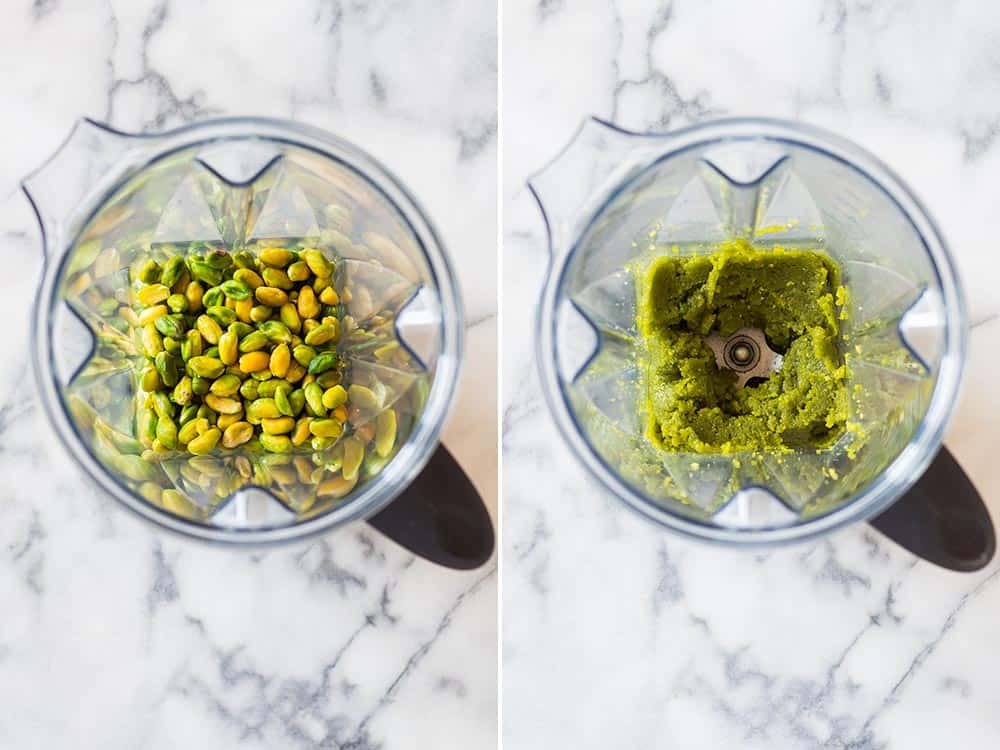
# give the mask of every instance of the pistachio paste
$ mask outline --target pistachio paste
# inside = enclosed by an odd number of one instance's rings
[[[670,452],[727,453],[750,451],[787,451],[827,446],[844,430],[847,416],[846,369],[838,350],[839,326],[837,298],[843,299],[839,269],[829,256],[817,250],[755,247],[745,240],[731,240],[701,255],[659,254],[637,271],[637,323],[645,344],[644,363],[649,438],[658,446]],[[780,367],[767,378],[757,378],[738,388],[736,372],[720,366],[705,339],[713,333],[725,337],[745,328],[762,330],[771,349],[783,355]]]

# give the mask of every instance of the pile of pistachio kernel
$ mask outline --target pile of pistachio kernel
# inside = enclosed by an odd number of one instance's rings
[[[343,433],[348,417],[349,390],[344,387],[336,349],[341,330],[337,315],[338,294],[333,284],[334,264],[317,249],[292,250],[271,246],[254,255],[246,251],[233,254],[217,248],[202,254],[174,255],[161,264],[149,258],[135,270],[137,278],[135,321],[148,363],[139,374],[141,406],[136,417],[137,437],[142,445],[156,452],[183,451],[197,456],[242,446],[280,454],[307,443],[314,452],[326,449]],[[363,387],[351,387],[353,397],[364,399]]]

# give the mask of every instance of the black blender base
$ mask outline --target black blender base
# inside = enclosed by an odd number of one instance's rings
[[[946,448],[942,447],[928,469],[912,488],[886,511],[869,521],[871,525],[901,546],[923,559],[950,570],[969,572],[980,570],[992,560],[996,547],[995,530],[987,509],[980,495],[959,464]]]
[[[454,569],[471,570],[484,564],[491,558],[495,544],[495,535],[489,514],[478,492],[459,464],[443,445],[439,445],[423,471],[401,495],[367,522],[403,547],[432,562]]]

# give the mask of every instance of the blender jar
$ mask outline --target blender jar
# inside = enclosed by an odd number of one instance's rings
[[[551,262],[539,305],[537,347],[543,390],[561,432],[586,467],[613,492],[646,516],[690,536],[731,543],[763,543],[801,539],[883,511],[921,476],[937,452],[959,388],[966,348],[966,315],[958,278],[942,237],[919,202],[886,166],[853,144],[815,128],[767,119],[736,119],[711,122],[664,135],[637,135],[595,119],[586,122],[558,158],[528,181],[543,213],[549,235]],[[637,323],[637,278],[649,258],[668,251],[680,257],[705,255],[732,239],[743,239],[762,252],[777,247],[816,250],[827,254],[840,267],[844,291],[838,350],[847,371],[847,427],[830,445],[789,450],[724,453],[668,452],[648,437],[646,350]]]
[[[356,147],[316,129],[289,122],[252,118],[209,121],[151,137],[125,134],[88,120],[81,121],[54,157],[23,183],[43,229],[45,266],[34,325],[34,357],[42,401],[63,442],[86,472],[126,507],[165,527],[196,537],[223,542],[268,542],[292,539],[374,514],[408,487],[434,452],[442,424],[455,393],[461,357],[462,315],[458,287],[440,239],[414,199],[386,169]],[[146,361],[132,305],[137,291],[136,268],[151,259],[160,263],[175,255],[206,257],[214,251],[257,253],[273,246],[290,250],[319,249],[336,267],[332,283],[340,299],[326,311],[337,318],[341,335],[336,349],[345,385],[357,385],[342,435],[317,447],[308,441],[284,454],[243,446],[196,456],[177,450],[152,450],[142,436],[149,409],[139,378]]]

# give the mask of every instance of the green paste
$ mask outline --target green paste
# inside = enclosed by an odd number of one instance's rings
[[[649,438],[665,450],[673,452],[728,453],[743,451],[786,451],[825,447],[843,431],[847,417],[846,372],[838,351],[839,324],[836,300],[843,297],[838,266],[824,253],[812,250],[754,247],[743,239],[725,243],[708,255],[689,256],[665,255],[654,258],[640,273],[638,281],[638,325],[646,344],[646,377]],[[736,374],[719,366],[704,338],[713,331],[725,337],[744,327],[763,329],[771,348],[784,356],[781,369],[767,378],[738,389]]]

